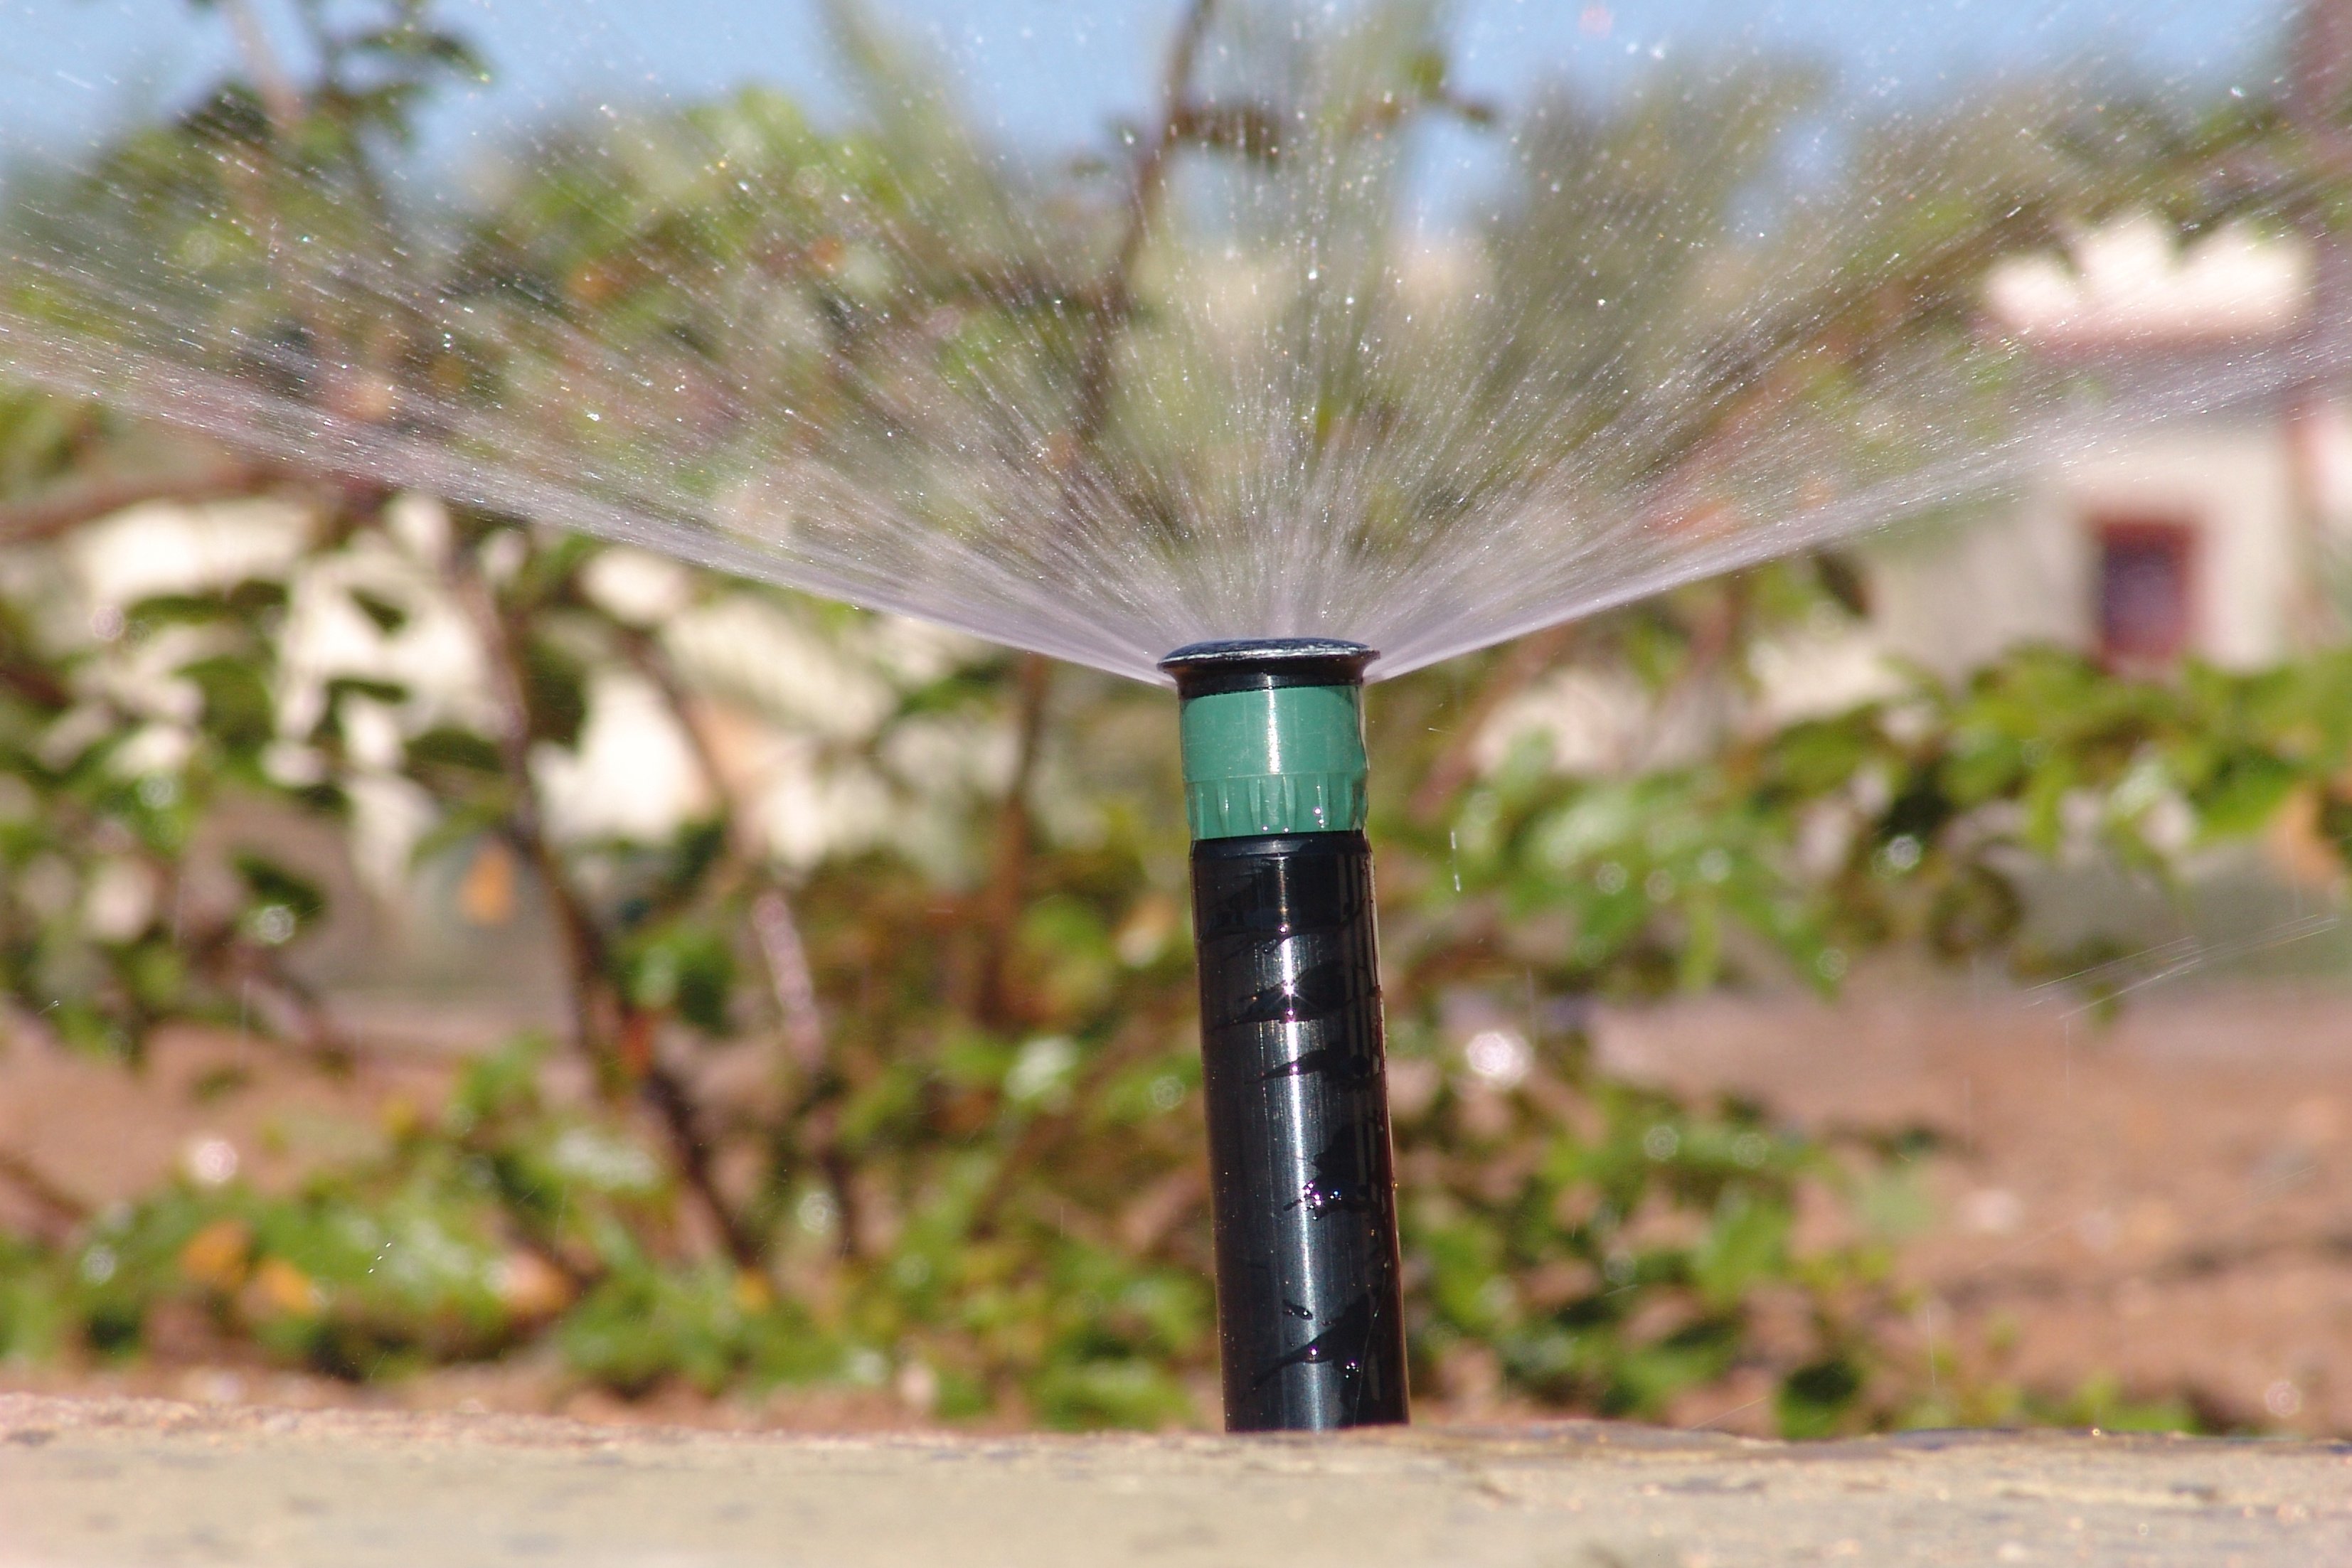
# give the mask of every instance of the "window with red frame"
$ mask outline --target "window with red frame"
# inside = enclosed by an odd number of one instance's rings
[[[2194,597],[2195,531],[2189,525],[2173,521],[2110,518],[2095,525],[2099,551],[2096,588],[2100,657],[2111,666],[2141,668],[2172,664],[2190,649]]]

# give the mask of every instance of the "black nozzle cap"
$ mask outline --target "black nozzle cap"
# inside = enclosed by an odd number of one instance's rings
[[[1159,668],[1173,676],[1181,697],[1189,699],[1231,692],[1299,686],[1358,685],[1362,683],[1366,667],[1378,654],[1368,645],[1342,640],[1316,638],[1203,641],[1178,648],[1159,662]]]

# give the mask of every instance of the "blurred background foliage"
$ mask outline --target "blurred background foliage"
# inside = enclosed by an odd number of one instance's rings
[[[461,907],[532,912],[558,976],[549,1018],[501,1042],[474,1041],[435,1103],[394,1099],[292,1184],[259,1185],[200,1148],[177,1181],[93,1213],[18,1161],[0,1171],[47,1220],[0,1239],[0,1350],[16,1358],[137,1357],[174,1321],[257,1359],[363,1380],[534,1350],[612,1391],[887,1384],[936,1416],[1084,1426],[1206,1421],[1214,1350],[1185,876],[1170,707],[1163,695],[480,513],[163,434],[107,404],[19,388],[0,396],[0,984],[8,1033],[135,1065],[163,1030],[237,1030],[334,1076],[376,1048],[340,1013],[321,946],[341,899],[390,898],[457,865]],[[1593,1004],[1733,986],[1834,988],[1858,958],[1893,947],[2045,977],[2100,956],[2051,947],[2027,916],[2037,869],[2098,857],[2167,887],[2190,855],[2293,820],[2327,854],[2352,850],[2352,658],[2324,654],[2272,674],[2126,680],[2061,653],[2023,651],[1955,689],[1930,679],[1835,717],[1730,727],[1701,760],[1587,776],[1476,746],[1500,706],[1565,660],[1628,674],[1664,708],[1738,689],[1757,637],[1854,608],[1851,564],[1823,556],[1696,588],[1374,689],[1370,711],[1396,1130],[1416,1376],[1433,1395],[1479,1385],[1541,1408],[1660,1417],[1692,1391],[1761,1376],[1780,1429],[1803,1436],[1927,1419],[2189,1420],[2094,1386],[2069,1404],[1947,1381],[1931,1393],[1874,1347],[1908,1307],[1868,1222],[1819,1225],[1910,1150],[1904,1131],[1808,1139],[1747,1103],[1692,1103],[1600,1072],[1587,1034]],[[973,277],[1066,267],[1000,214],[1018,201],[885,31],[845,5],[835,21],[873,112],[856,130],[825,130],[773,93],[564,131],[434,243],[508,332],[581,318],[683,378],[746,318],[770,320],[768,386],[825,419],[826,358],[908,325],[863,319],[854,233],[776,262],[774,298],[712,319],[702,277],[734,277],[777,226],[728,161],[756,161],[815,214],[841,188],[927,232],[934,296],[971,304]],[[411,383],[569,413],[557,389],[504,382],[496,339],[434,341],[277,283],[269,255],[290,226],[370,268],[411,216],[385,177],[421,94],[481,64],[424,4],[310,4],[322,45],[310,81],[262,57],[184,115],[130,130],[84,170],[25,172],[12,186],[20,236],[66,211],[122,225],[121,264],[185,278],[190,310],[239,315],[240,375],[364,421],[397,422]],[[1890,207],[1850,243],[1881,288],[1874,316],[1798,311],[1825,357],[1923,351],[1964,323],[1982,265],[2129,201],[2194,227],[2252,212],[2281,219],[2300,143],[2271,105],[2225,99],[2202,115],[2120,91],[2098,110],[2142,133],[2093,136],[2080,94],[1973,109],[1984,135],[1886,136],[1865,161],[1892,191],[1914,155],[1981,157],[1980,209]],[[1099,441],[1117,406],[1105,344],[1127,328],[1162,157],[1270,157],[1247,116],[1171,113],[1070,220],[1101,281],[1054,333],[1010,324],[1003,287],[961,316],[951,355],[1023,354],[1076,443]],[[1667,208],[1703,228],[1755,172],[1717,167],[1692,124],[1801,109],[1809,78],[1791,63],[1763,88],[1666,77],[1619,101],[1545,100],[1528,112],[1528,169],[1587,161],[1649,187],[1712,193]],[[646,824],[566,792],[605,709],[627,697],[683,746],[691,810]],[[187,580],[93,593],[89,541],[130,505],[258,502]],[[1560,204],[1527,195],[1490,219],[1501,289],[1523,309],[1487,356],[1498,387],[1554,295],[1595,284],[1547,272],[1560,225],[1588,225],[1622,193],[1584,183]],[[1634,311],[1678,311],[1727,281],[1643,236],[1601,281]],[[1423,28],[1395,26],[1384,66],[1398,110],[1493,122],[1496,110],[1454,100]],[[747,733],[790,748],[814,783],[782,804],[747,781]],[[0,271],[27,309],[100,310],[106,280],[78,300]],[[1644,373],[1601,342],[1592,373]]]

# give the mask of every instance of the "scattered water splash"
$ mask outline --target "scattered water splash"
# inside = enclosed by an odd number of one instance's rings
[[[2117,958],[2088,966],[2029,988],[2026,995],[2032,1006],[2068,1003],[2060,1016],[2070,1021],[2106,1009],[2136,994],[2197,975],[2212,972],[2341,930],[2347,920],[2342,911],[2329,910],[2268,924],[2242,936],[2218,942],[2188,936],[2147,946]]]
[[[2295,395],[2346,356],[2312,332],[2154,363],[2060,362],[1992,327],[1979,286],[1990,255],[2055,243],[2118,204],[2193,206],[2194,189],[2122,133],[2192,112],[2157,95],[1990,79],[1941,110],[1876,78],[1848,93],[1746,37],[1666,50],[1619,89],[1559,87],[1494,107],[1457,96],[1436,66],[1446,41],[1427,6],[1232,1],[1182,37],[1168,106],[1093,164],[1065,174],[983,142],[951,110],[958,91],[866,52],[867,120],[832,133],[759,92],[692,111],[602,114],[518,142],[493,214],[412,188],[379,196],[326,166],[292,170],[234,117],[167,148],[148,141],[17,194],[0,299],[0,356],[11,371],[310,470],[446,496],[1149,680],[1169,648],[1210,636],[1331,635],[1379,647],[1378,678],[1705,576],[1977,503],[2153,422]],[[1509,173],[1451,227],[1416,217],[1436,133],[1480,141]],[[1800,134],[1843,157],[1834,178],[1792,172],[1787,149]]]

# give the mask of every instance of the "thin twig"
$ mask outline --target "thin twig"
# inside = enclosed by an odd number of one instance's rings
[[[631,632],[621,643],[631,664],[655,686],[688,743],[723,821],[729,864],[717,879],[722,890],[734,882],[758,882],[747,920],[770,981],[784,1051],[802,1079],[797,1103],[782,1120],[801,1126],[800,1151],[824,1174],[839,1214],[845,1254],[855,1256],[858,1208],[848,1161],[837,1145],[837,1120],[824,1107],[841,1090],[830,1059],[814,973],[788,898],[782,887],[761,873],[762,849],[700,706],[693,701],[667,652],[653,637]]]
[[[722,1193],[708,1155],[709,1141],[690,1092],[652,1047],[657,1017],[630,1010],[610,975],[610,955],[603,932],[547,831],[530,754],[530,713],[520,639],[496,593],[465,549],[453,552],[448,575],[453,594],[468,614],[484,646],[493,696],[499,712],[498,742],[509,792],[506,835],[532,869],[555,911],[570,986],[576,1047],[602,1077],[633,1083],[661,1123],[677,1157],[680,1174],[737,1261],[749,1268],[760,1259],[758,1239]]]
[[[497,720],[496,742],[511,795],[505,825],[506,835],[538,877],[554,906],[569,977],[575,1043],[601,1069],[609,1070],[617,1035],[617,998],[611,994],[602,935],[562,866],[548,836],[530,758],[530,709],[521,657],[515,632],[492,589],[463,549],[452,552],[449,578],[453,593],[472,622],[484,650]]]
[[[281,141],[291,137],[306,113],[303,97],[279,62],[259,18],[247,0],[222,0],[222,6],[272,130]]]
[[[699,704],[693,701],[667,653],[654,637],[632,633],[623,643],[631,663],[656,689],[688,742],[723,822],[731,872],[735,879],[760,883],[749,910],[749,925],[768,976],[787,1055],[804,1074],[817,1074],[824,1065],[824,1030],[812,968],[790,903],[782,887],[761,872],[762,848]]]
[[[79,485],[11,506],[0,507],[0,546],[26,544],[51,538],[132,507],[154,501],[200,502],[233,498],[252,494],[267,481],[266,471],[251,462],[226,459],[206,467],[184,473],[121,478]]]
[[[789,904],[781,890],[772,885],[762,888],[750,905],[749,923],[769,975],[788,1057],[804,1076],[817,1075],[825,1065],[824,1021],[806,951]]]
[[[1214,15],[1216,0],[1192,0],[1181,21],[1164,69],[1158,125],[1129,167],[1126,218],[1118,245],[1092,295],[1096,303],[1080,346],[1070,441],[1071,466],[1063,476],[1065,512],[1074,518],[1084,510],[1074,473],[1097,469],[1115,392],[1114,362],[1117,346],[1134,308],[1133,277],[1164,201],[1172,156],[1202,118],[1191,97],[1199,54]],[[1053,672],[1049,659],[1027,653],[1016,667],[1015,765],[994,829],[990,877],[976,904],[975,955],[969,976],[966,1009],[986,1023],[1010,1022],[1013,1011],[1009,961],[1013,951],[1012,934],[1026,888],[1035,831],[1028,797],[1040,753]]]
[[[966,1010],[984,1023],[998,1027],[1012,1022],[1017,1011],[1010,966],[1014,948],[1013,936],[1027,887],[1035,829],[1028,800],[1042,747],[1052,671],[1050,660],[1030,653],[1020,657],[1016,676],[1015,747],[1013,774],[997,816],[989,876],[976,903],[974,930],[977,946]]]
[[[738,1267],[755,1270],[763,1260],[760,1239],[723,1198],[709,1153],[709,1141],[702,1131],[700,1114],[683,1082],[657,1060],[647,1064],[642,1078],[643,1092],[665,1129],[689,1189],[696,1193],[717,1228],[723,1246]]]
[[[225,972],[260,988],[260,999],[272,1016],[268,1021],[271,1033],[289,1040],[310,1064],[331,1077],[345,1077],[352,1070],[357,1055],[352,1042],[341,1033],[322,997],[312,988],[289,972],[278,951],[257,950],[247,943],[229,944],[230,959]]]
[[[1082,1125],[1082,1108],[1097,1103],[1099,1090],[1118,1072],[1156,1051],[1161,1037],[1150,1027],[1127,1027],[1087,1063],[1071,1085],[1068,1107],[1039,1113],[1031,1119],[1002,1158],[984,1189],[972,1204],[970,1228],[973,1236],[987,1237],[996,1230],[1021,1179],[1042,1160],[1056,1142]]]
[[[1190,98],[1200,49],[1213,16],[1216,0],[1192,0],[1176,33],[1162,78],[1160,120],[1149,142],[1130,164],[1126,223],[1105,277],[1094,291],[1098,305],[1081,347],[1074,435],[1077,453],[1089,455],[1107,424],[1113,393],[1112,361],[1118,338],[1134,308],[1132,277],[1165,196],[1171,157],[1197,116]]]
[[[5,1179],[47,1214],[62,1230],[69,1230],[89,1220],[93,1212],[91,1206],[64,1188],[26,1157],[13,1151],[0,1149],[0,1179]]]

